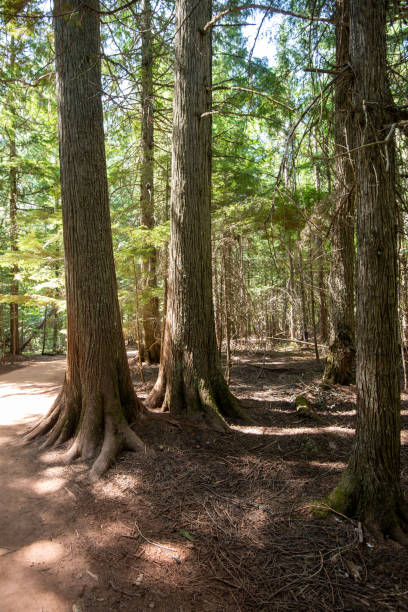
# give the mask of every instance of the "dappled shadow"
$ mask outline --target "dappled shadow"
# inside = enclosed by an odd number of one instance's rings
[[[21,431],[21,425],[0,426],[0,485],[1,491],[0,508],[0,609],[4,612],[12,612],[25,609],[34,612],[49,610],[59,612],[72,611],[71,597],[67,597],[65,579],[61,579],[56,568],[64,568],[69,549],[57,538],[64,527],[55,512],[55,505],[64,504],[64,512],[72,512],[72,502],[61,487],[68,481],[67,475],[62,476],[62,470],[58,473],[47,473],[42,470],[37,458],[38,449],[15,444]]]
[[[0,520],[7,537],[0,545],[20,550],[3,557],[16,558],[16,567],[29,571],[38,591],[58,598],[58,612],[75,606],[84,611],[136,610],[182,611],[215,610],[312,610],[408,609],[405,575],[408,568],[408,552],[374,541],[368,533],[361,543],[356,523],[338,516],[322,518],[311,510],[335,485],[348,460],[353,441],[354,407],[352,393],[338,388],[315,393],[312,404],[321,422],[297,414],[293,397],[298,390],[271,383],[263,398],[256,397],[259,390],[248,368],[248,378],[240,399],[255,423],[251,426],[233,425],[230,433],[218,434],[165,415],[155,415],[137,428],[139,435],[155,452],[154,456],[124,453],[105,478],[93,485],[88,482],[85,464],[63,465],[61,451],[41,451],[36,445],[20,448],[12,445],[21,426],[0,427],[2,496]],[[403,484],[406,490],[408,474],[408,448],[403,447],[402,458]],[[233,385],[245,385],[245,374],[236,370]],[[47,559],[35,558],[34,551],[42,550]]]

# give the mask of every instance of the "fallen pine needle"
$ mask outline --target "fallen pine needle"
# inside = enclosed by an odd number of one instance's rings
[[[177,549],[172,548],[158,543],[152,541],[145,537],[142,533],[138,525],[135,520],[135,526],[139,534],[145,541],[154,546],[171,551],[176,552],[178,552]]]

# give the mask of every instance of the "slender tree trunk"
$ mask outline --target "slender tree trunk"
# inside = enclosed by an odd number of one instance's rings
[[[213,264],[214,278],[214,302],[215,316],[216,336],[218,351],[220,355],[222,350],[223,332],[223,324],[222,301],[222,285],[223,279],[222,270],[222,266],[220,263],[220,270],[218,270],[217,259],[215,256]]]
[[[0,361],[3,361],[5,357],[5,347],[6,343],[5,336],[4,313],[4,306],[1,302],[0,307]]]
[[[45,325],[47,320],[52,314],[56,313],[56,310],[57,309],[53,308],[49,311],[45,313],[43,318],[40,322],[34,329],[30,336],[24,341],[20,347],[20,352],[23,352],[25,349],[34,338],[36,334],[37,331],[43,329],[44,325]]]
[[[141,165],[140,199],[141,215],[141,224],[152,230],[155,224],[154,217],[154,129],[153,115],[154,111],[153,96],[153,73],[152,24],[152,12],[150,0],[143,0],[141,37],[142,43],[141,97],[142,107],[141,140],[141,152],[142,156]],[[144,351],[144,356],[149,363],[158,363],[160,359],[160,324],[158,296],[152,295],[157,287],[156,264],[157,255],[155,249],[152,245],[142,263],[144,286],[148,293],[147,297],[142,306],[142,316]]]
[[[232,364],[231,351],[231,329],[232,293],[232,284],[231,280],[232,268],[232,258],[231,237],[228,233],[224,238],[223,253],[224,287],[225,324],[226,338],[226,361],[225,376],[228,387],[230,385]]]
[[[350,4],[351,66],[354,74],[353,103],[355,110],[355,131],[358,136],[358,149],[356,169],[358,185],[357,204],[357,318],[356,322],[357,352],[357,424],[354,448],[348,466],[337,488],[329,498],[330,503],[347,515],[354,516],[398,540],[408,543],[407,512],[400,485],[400,397],[397,298],[397,217],[395,187],[395,145],[390,129],[391,116],[387,111],[393,104],[387,77],[386,50],[386,0],[353,0]],[[389,134],[387,145],[366,146],[379,141],[384,141]]]
[[[43,333],[42,344],[42,355],[44,355],[46,351],[47,330],[47,321],[48,317],[47,312],[47,306],[45,307],[44,316],[44,324],[42,329]]]
[[[17,242],[18,236],[17,213],[17,170],[16,165],[17,153],[15,129],[15,118],[14,120],[15,110],[13,104],[11,110],[12,122],[10,134],[9,151],[10,169],[9,173],[10,193],[10,245],[11,251],[15,253],[18,249]],[[14,359],[16,354],[20,354],[19,329],[19,308],[17,302],[10,302],[10,352]],[[18,271],[18,265],[14,263],[11,274],[12,276],[10,294],[17,296],[19,290],[17,277]],[[13,75],[15,66],[15,40],[12,36],[10,48],[10,71]]]
[[[289,283],[288,282],[286,290],[283,295],[282,315],[281,322],[281,329],[282,333],[286,335],[289,331],[288,323],[287,319],[288,305],[288,296],[287,292],[288,292]],[[272,333],[268,335],[273,335]]]
[[[317,340],[317,328],[315,314],[315,307],[314,284],[313,257],[312,240],[312,235],[310,231],[309,257],[310,292],[311,308],[311,313],[313,332],[315,355],[317,361],[320,362],[319,356]]]
[[[17,218],[17,173],[16,168],[12,166],[10,170],[10,243],[12,252],[17,252],[18,249],[17,244],[18,233]],[[10,302],[10,353],[14,356],[20,353],[19,346],[19,308],[17,302]],[[18,265],[14,264],[12,268],[12,276],[10,293],[14,296],[18,296],[18,281],[16,277],[18,273]],[[14,136],[10,146],[10,159],[12,164],[16,157],[16,150]]]
[[[408,266],[407,257],[404,253],[400,258],[400,275],[401,279],[400,286],[400,305],[402,317],[402,336],[403,346],[406,348],[408,344]]]
[[[67,312],[67,371],[62,389],[49,413],[29,435],[29,440],[47,433],[46,445],[74,439],[67,455],[67,460],[78,458],[95,459],[91,471],[92,479],[98,478],[109,466],[121,449],[140,450],[145,446],[128,425],[141,417],[142,409],[135,395],[128,365],[121,325],[114,264],[106,171],[101,94],[101,72],[98,0],[87,0],[86,6],[79,0],[55,0],[54,11],[62,202],[66,276]],[[72,18],[65,17],[72,10]]]
[[[58,342],[59,322],[59,318],[58,313],[59,312],[55,311],[53,319],[53,333],[52,350],[53,354],[58,354]]]
[[[162,359],[158,380],[147,401],[149,406],[159,406],[194,420],[203,421],[220,430],[228,429],[223,416],[236,417],[242,414],[237,401],[231,394],[222,375],[217,350],[212,296],[210,207],[211,201],[211,118],[209,114],[211,107],[211,34],[202,30],[211,17],[211,1],[176,0],[175,83],[174,102],[170,257],[167,318]]]
[[[318,286],[320,310],[320,314],[319,318],[320,322],[320,334],[322,343],[326,343],[329,335],[328,330],[328,315],[326,293],[324,278],[324,251],[321,237],[318,235],[316,239],[316,244],[318,256]]]
[[[331,383],[348,384],[354,381],[355,343],[354,336],[354,222],[355,196],[355,179],[352,161],[347,151],[352,148],[354,139],[353,110],[351,99],[351,78],[347,72],[344,77],[338,79],[335,88],[335,190],[334,215],[332,237],[332,264],[329,281],[331,309],[331,314],[334,336],[329,348],[324,375],[324,380]],[[350,0],[337,0],[336,49],[336,60],[338,68],[343,68],[349,61],[349,8]]]
[[[302,325],[302,329],[301,336],[304,341],[308,341],[308,322],[307,311],[306,296],[304,278],[304,265],[302,252],[300,247],[298,253],[298,263],[299,281],[300,293],[301,307]]]
[[[296,303],[295,280],[295,274],[293,256],[290,250],[288,248],[289,264],[289,283],[290,305],[290,335],[291,339],[296,339]]]

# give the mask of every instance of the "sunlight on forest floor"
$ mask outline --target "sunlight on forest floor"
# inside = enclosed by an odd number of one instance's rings
[[[11,425],[21,423],[29,423],[48,411],[60,388],[65,370],[65,360],[58,359],[41,363],[34,363],[28,362],[30,366],[29,375],[25,366],[0,375],[0,425]]]
[[[286,352],[277,359],[285,368],[265,369],[262,355],[244,356],[247,365],[235,363],[231,388],[247,410],[253,425],[232,426],[233,434],[216,434],[203,428],[181,428],[166,420],[155,420],[142,426],[139,434],[156,452],[155,457],[123,452],[106,476],[96,483],[89,483],[87,461],[64,465],[64,448],[40,449],[38,444],[21,445],[21,436],[34,419],[48,411],[64,377],[64,358],[38,358],[5,369],[0,376],[0,479],[3,493],[0,505],[0,612],[24,610],[63,612],[99,610],[214,610],[263,609],[263,602],[282,610],[297,609],[328,609],[360,609],[362,601],[375,604],[385,600],[390,609],[401,609],[407,602],[404,578],[408,558],[371,539],[365,530],[363,543],[356,532],[357,523],[337,517],[314,516],[312,506],[333,488],[347,464],[353,437],[355,390],[338,387],[322,391],[316,382],[321,374],[306,352],[301,361]],[[407,404],[402,405],[402,478],[406,488],[408,449]],[[296,412],[295,395],[308,392],[316,419]],[[142,384],[136,371],[134,381],[139,397],[143,397],[152,385],[158,369],[145,366],[147,384]],[[262,376],[252,375],[256,365]]]

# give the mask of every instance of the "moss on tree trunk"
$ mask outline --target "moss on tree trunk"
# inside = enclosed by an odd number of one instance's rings
[[[400,397],[397,301],[397,217],[395,185],[395,146],[392,136],[388,137],[386,148],[371,143],[384,141],[389,131],[390,118],[388,111],[393,102],[387,78],[386,61],[386,0],[352,0],[350,4],[351,65],[354,77],[353,86],[353,103],[355,111],[355,127],[359,148],[356,160],[356,172],[358,188],[357,207],[357,315],[356,322],[357,356],[356,382],[357,386],[357,422],[354,448],[348,466],[337,487],[328,497],[329,504],[347,515],[357,517],[372,528],[408,544],[408,530],[407,515],[400,484]]]

